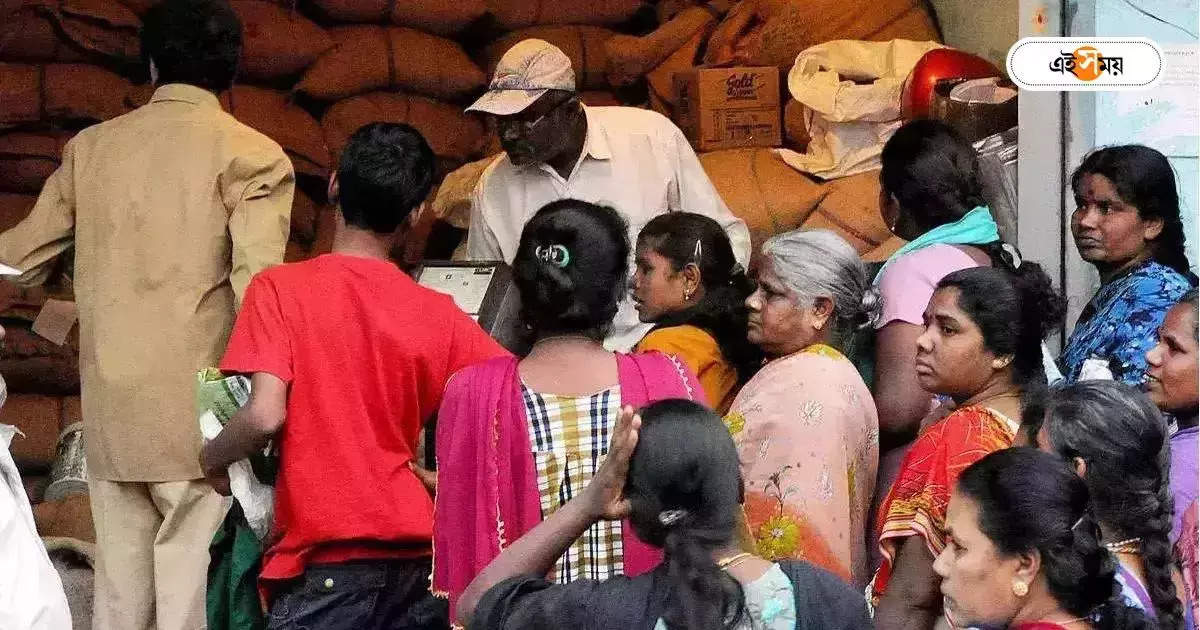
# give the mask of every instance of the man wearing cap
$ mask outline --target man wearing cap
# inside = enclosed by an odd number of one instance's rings
[[[494,116],[505,154],[487,167],[474,190],[467,250],[469,259],[513,261],[524,225],[544,204],[567,197],[614,206],[629,222],[631,242],[650,219],[667,212],[684,211],[707,215],[722,225],[729,236],[738,261],[745,266],[750,254],[750,237],[744,222],[732,214],[720,197],[682,132],[668,119],[653,111],[629,107],[586,107],[579,101],[570,60],[560,49],[544,41],[530,38],[515,45],[501,58],[487,93],[467,109]],[[606,346],[613,350],[629,350],[650,328],[640,322],[628,297],[621,304]]]

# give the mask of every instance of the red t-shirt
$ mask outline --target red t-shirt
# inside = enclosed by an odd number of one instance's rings
[[[305,262],[278,266],[259,273],[249,285],[220,369],[234,373],[267,372],[290,384],[286,419],[279,435],[281,461],[276,486],[274,526],[263,562],[262,579],[284,579],[300,575],[308,563],[428,555],[431,548],[433,505],[428,492],[407,465],[414,457],[423,423],[438,409],[447,380],[456,370],[506,352],[447,296],[420,286],[389,261],[329,253]]]

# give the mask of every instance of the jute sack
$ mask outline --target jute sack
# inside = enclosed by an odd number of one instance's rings
[[[483,143],[484,129],[481,119],[463,112],[461,108],[418,96],[380,92],[375,92],[340,101],[329,108],[321,122],[327,143],[334,155],[339,155],[353,133],[367,123],[378,121],[410,124],[423,135],[437,156],[462,163],[477,156]]]
[[[110,0],[19,0],[0,24],[0,60],[26,62],[79,61],[91,58],[112,60],[124,63],[138,62],[140,45],[139,36],[140,20],[131,10]]]
[[[286,93],[252,86],[239,85],[221,94],[220,99],[223,108],[240,121],[276,141],[290,157],[296,172],[326,178],[330,167],[330,153],[325,143],[320,125],[308,112],[294,103]]]
[[[244,41],[241,62],[241,74],[243,78],[253,80],[267,80],[294,75],[311,65],[319,56],[333,47],[334,43],[325,30],[294,11],[287,10],[275,4],[260,0],[234,0],[231,5],[243,23]]]
[[[716,19],[710,11],[701,7],[691,7],[684,10],[652,33],[641,37],[619,34],[612,36],[605,44],[608,67],[606,76],[612,85],[630,85],[664,62],[670,56],[696,38],[697,33],[710,33],[716,24]]]
[[[397,25],[409,27],[440,35],[456,34],[488,12],[484,0],[314,0],[313,4],[324,14],[334,20],[353,23],[376,23],[389,21]]]
[[[18,131],[0,135],[0,191],[23,193],[39,193],[45,181],[60,164],[63,148],[73,134],[61,131],[23,132]]]
[[[85,64],[50,64],[41,66],[0,62],[0,126],[57,120],[94,121],[106,120],[130,111],[133,107],[127,100],[132,88],[129,81],[114,73],[99,67]]]
[[[297,90],[320,100],[337,100],[375,90],[395,89],[445,100],[455,100],[482,90],[486,82],[483,72],[469,59],[459,44],[450,40],[403,27],[350,26],[329,29],[336,46],[320,57],[305,74],[297,86]]]
[[[676,103],[673,79],[676,73],[690,70],[700,64],[699,55],[712,29],[705,28],[695,33],[684,45],[668,56],[666,60],[647,75],[648,88],[651,108],[668,117],[672,117]]]
[[[53,463],[61,413],[61,399],[57,397],[15,393],[9,395],[4,407],[0,409],[0,424],[15,425],[24,435],[15,435],[10,447],[13,458],[21,472],[48,472]]]
[[[473,191],[486,168],[502,156],[492,155],[486,158],[469,163],[450,173],[444,178],[435,195],[430,209],[436,218],[460,229],[469,229]]]
[[[0,233],[9,230],[27,217],[37,200],[37,196],[29,194],[17,194],[0,192]],[[4,292],[0,292],[0,296],[7,297]]]
[[[755,148],[718,151],[699,155],[702,165],[731,211],[747,223],[755,253],[764,241],[773,235],[800,228],[826,228],[836,231],[861,253],[875,249],[891,236],[883,222],[878,209],[878,172],[872,172],[821,183],[787,165],[769,148]]]
[[[919,41],[938,41],[938,33],[921,0],[744,0],[732,9],[713,34],[708,43],[705,62],[712,65],[772,65],[789,69],[800,52],[812,46],[830,41],[843,39],[877,41],[904,39]]]
[[[601,27],[572,25],[568,26],[538,26],[522,29],[503,36],[486,47],[484,55],[488,77],[492,76],[500,59],[512,46],[526,39],[542,39],[558,47],[570,58],[576,79],[576,87],[580,90],[603,90],[609,87],[606,75],[607,67],[607,54],[604,43],[614,35],[613,31]]]
[[[642,0],[487,0],[488,9],[499,25],[506,30],[514,30],[530,26],[571,24],[588,25],[617,25],[630,19],[643,4]]]

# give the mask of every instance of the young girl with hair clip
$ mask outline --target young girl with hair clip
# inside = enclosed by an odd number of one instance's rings
[[[717,222],[706,216],[683,211],[657,216],[644,226],[637,239],[633,280],[633,299],[641,321],[653,323],[655,327],[635,346],[637,352],[658,351],[675,355],[697,375],[714,408],[720,413],[727,411],[739,389],[762,366],[763,354],[754,345],[746,343],[747,311],[743,302],[756,288],[736,260],[727,235]]]
[[[636,415],[627,407],[617,425],[608,459],[580,494],[506,549],[472,581],[459,602],[460,617],[476,630],[523,630],[541,628],[570,628],[574,630],[626,630],[634,627],[668,630],[859,630],[872,626],[862,597],[836,577],[803,561],[772,562],[739,549],[734,540],[741,491],[736,450],[719,417],[692,401],[666,400],[649,405]],[[557,586],[543,576],[567,545],[598,520],[629,518],[641,538],[665,551],[665,561],[652,572],[635,577],[614,577],[604,581],[582,580]]]
[[[456,601],[464,588],[506,545],[555,512],[583,488],[604,460],[621,405],[643,405],[662,398],[702,398],[701,386],[688,368],[675,358],[660,353],[624,354],[607,351],[602,344],[625,293],[630,249],[625,221],[613,208],[567,198],[545,205],[525,225],[513,265],[514,282],[521,295],[522,317],[534,342],[525,358],[504,357],[462,369],[448,382],[439,413],[436,440],[438,474],[435,504],[433,590],[450,600],[452,622],[456,617]],[[581,532],[554,563],[553,575],[557,583],[643,573],[660,564],[662,552],[643,543],[628,524],[601,521]]]
[[[1094,513],[1100,525],[1104,545],[1120,561],[1117,578],[1129,603],[1145,610],[1163,630],[1195,628],[1189,613],[1185,615],[1173,576],[1174,561],[1169,537],[1172,525],[1173,503],[1169,482],[1170,451],[1167,445],[1167,428],[1163,416],[1144,394],[1123,383],[1111,381],[1085,381],[1050,391],[1045,404],[1045,416],[1037,435],[1038,447],[1072,463],[1089,488]]]

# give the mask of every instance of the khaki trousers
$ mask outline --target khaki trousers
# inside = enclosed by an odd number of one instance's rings
[[[93,626],[94,630],[203,630],[206,626],[205,601],[210,542],[228,507],[227,500],[216,494],[204,480],[152,483],[93,480],[88,481],[97,540]]]

